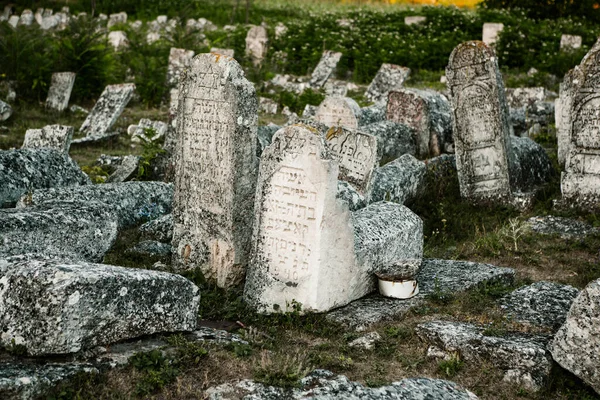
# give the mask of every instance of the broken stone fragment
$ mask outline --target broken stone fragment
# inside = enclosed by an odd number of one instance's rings
[[[163,257],[167,257],[171,255],[171,245],[166,243],[159,242],[157,241],[148,240],[137,243],[134,247],[127,250],[128,253],[132,253],[137,254],[144,256]]]
[[[0,342],[4,345],[23,345],[29,355],[69,354],[153,333],[188,331],[195,329],[200,296],[199,289],[190,281],[179,275],[162,272],[128,268],[107,265],[46,259],[34,260],[15,257],[6,260],[5,272],[0,281]]]
[[[311,77],[309,84],[312,87],[317,89],[322,88],[330,77],[334,72],[343,54],[341,53],[328,50],[323,53],[321,58],[318,64],[312,72]]]
[[[119,183],[129,181],[137,176],[140,163],[140,157],[131,155],[129,155],[124,157],[122,161],[115,171],[106,179],[105,183]]]
[[[85,133],[87,138],[101,138],[110,134],[110,130],[125,108],[133,96],[135,89],[135,84],[128,84],[108,85],[105,89],[82,125],[79,130],[81,133]]]
[[[411,69],[392,64],[387,64],[383,63],[367,89],[365,96],[369,101],[376,102],[387,102],[388,98],[388,94],[392,91],[402,89],[404,81],[410,76]]]
[[[375,136],[378,140],[378,144],[381,148],[381,162],[384,164],[394,160],[405,154],[409,154],[415,156],[417,151],[415,140],[415,130],[409,126],[386,120],[386,121],[377,122],[369,125],[365,125],[360,128],[360,131]]]
[[[154,240],[165,243],[170,243],[172,238],[173,230],[173,218],[172,214],[168,214],[148,222],[142,225],[139,230],[143,239],[150,240]]]
[[[365,198],[349,183],[344,181],[338,181],[338,190],[336,196],[336,198],[346,203],[351,211],[356,211],[366,206]]]
[[[12,107],[8,104],[1,100],[0,101],[0,121],[6,121],[12,114]]]
[[[48,148],[57,150],[68,156],[74,130],[74,128],[70,126],[54,125],[48,125],[41,129],[27,129],[22,147],[23,148]]]
[[[423,190],[426,167],[425,163],[418,160],[409,154],[404,154],[399,158],[376,169],[373,175],[373,181],[368,199],[369,203],[381,201],[390,201],[401,204],[414,200]]]

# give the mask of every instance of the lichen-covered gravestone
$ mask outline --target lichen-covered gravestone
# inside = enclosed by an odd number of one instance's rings
[[[353,131],[339,127],[330,129],[326,136],[327,143],[334,157],[339,163],[340,174],[338,178],[351,184],[355,187],[360,194],[365,195],[369,190],[373,172],[379,163],[379,158],[377,144],[377,138],[371,135]]]
[[[190,63],[195,54],[194,50],[189,50],[177,48],[171,48],[170,50],[168,63],[167,76],[167,84],[172,87],[177,87],[179,83],[181,75],[184,69],[189,66]]]
[[[173,266],[179,271],[200,268],[206,279],[216,282],[219,287],[228,287],[239,283],[244,277],[249,255],[257,168],[256,148],[257,136],[258,104],[254,87],[244,76],[242,69],[234,59],[216,54],[208,53],[196,56],[182,76],[181,91],[179,101],[178,138],[175,153],[175,188],[174,203]]]
[[[411,72],[409,68],[404,67],[392,64],[383,63],[366,91],[365,96],[368,100],[375,102],[387,101],[390,91],[398,90],[402,87],[405,80],[407,79]]]
[[[511,194],[509,171],[509,163],[507,151],[509,130],[508,109],[504,95],[504,89],[495,52],[483,42],[473,41],[458,45],[452,53],[446,71],[454,116],[453,121],[453,131],[461,196],[472,201],[507,200]]]
[[[250,57],[255,65],[259,65],[265,57],[267,52],[268,37],[266,28],[263,26],[252,26],[248,32],[246,38],[246,52]]]
[[[504,29],[504,25],[501,23],[484,23],[483,26],[482,40],[485,44],[489,45],[493,45],[497,42],[500,32]]]
[[[356,130],[358,127],[358,122],[361,111],[359,106],[353,99],[344,97],[327,97],[319,106],[315,115],[315,120],[329,127],[343,127],[352,130]]]
[[[560,45],[560,50],[563,51],[570,51],[575,50],[581,48],[582,44],[582,37],[577,35],[570,35],[564,34],[561,36]]]
[[[54,111],[61,112],[67,108],[75,80],[76,74],[72,72],[63,72],[59,73],[53,73],[46,103],[46,108]]]
[[[0,121],[4,121],[8,119],[12,114],[12,107],[8,104],[1,100],[0,101]]]
[[[445,151],[452,145],[452,117],[450,104],[447,99],[435,91],[414,89],[402,89],[390,92],[387,107],[386,119],[404,124],[414,128],[416,133],[415,140],[419,157],[436,156]]]
[[[129,102],[133,95],[135,88],[135,84],[118,84],[116,85],[108,85],[103,92],[95,105],[80,128],[80,133],[85,133],[87,138],[101,138],[110,134],[110,130]]]
[[[311,78],[309,82],[310,86],[318,89],[323,87],[336,68],[338,63],[342,57],[342,53],[328,50],[324,52],[318,64],[311,75]]]
[[[74,128],[70,126],[54,125],[50,125],[40,129],[30,129],[26,131],[24,142],[21,148],[48,148],[55,149],[68,155],[74,131]]]
[[[570,117],[570,129],[568,133],[568,144],[565,150],[566,155],[565,169],[562,173],[561,181],[562,199],[565,204],[575,205],[587,209],[598,209],[600,202],[600,40],[584,58],[579,66],[572,71],[572,81],[573,86],[570,90],[571,102],[569,111]],[[563,113],[568,111],[563,109]]]

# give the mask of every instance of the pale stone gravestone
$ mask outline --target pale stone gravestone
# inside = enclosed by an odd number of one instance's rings
[[[86,134],[87,138],[100,138],[104,136],[110,135],[110,130],[129,102],[132,97],[135,90],[135,84],[126,84],[108,85],[91,111],[82,125],[79,131]]]
[[[389,92],[397,90],[403,87],[403,84],[410,74],[410,69],[408,68],[392,64],[387,64],[383,63],[379,70],[367,89],[365,96],[367,99],[374,102],[387,101]]]
[[[179,271],[200,268],[206,279],[216,282],[219,287],[228,287],[239,283],[244,277],[250,251],[257,166],[256,150],[258,117],[257,112],[258,105],[254,87],[244,76],[243,70],[235,60],[215,54],[208,53],[196,56],[182,77],[178,114],[177,143],[175,154],[175,176],[173,254],[173,267]]]
[[[11,106],[3,101],[1,99],[0,102],[0,121],[4,121],[8,119],[12,114],[13,111]]]
[[[235,50],[233,49],[227,49],[212,47],[209,52],[219,54],[229,57],[234,58],[235,52]]]
[[[119,13],[111,14],[108,19],[107,28],[110,28],[115,25],[120,24],[125,24],[127,21],[127,17],[128,17],[126,12],[121,12]]]
[[[288,30],[287,26],[280,22],[275,26],[275,37],[276,39],[280,39],[284,35],[286,34]]]
[[[500,23],[484,23],[483,28],[482,41],[488,45],[492,45],[496,43],[498,39],[500,33],[504,28],[504,24]]]
[[[431,90],[407,89],[390,92],[387,107],[386,116],[388,120],[407,125],[414,128],[416,133],[415,141],[417,145],[417,154],[421,157],[436,156],[448,150],[452,143],[452,114],[449,102],[443,95]]]
[[[424,16],[406,16],[404,20],[405,24],[406,25],[408,25],[419,24],[424,22],[428,19]]]
[[[110,31],[107,37],[109,42],[115,51],[120,51],[129,48],[129,41],[125,32],[123,31]]]
[[[141,118],[137,125],[132,125],[128,127],[128,132],[132,137],[132,142],[142,143],[150,141],[156,141],[166,136],[170,127],[167,123],[160,121],[155,121],[145,118]],[[152,130],[153,134],[149,135],[150,132],[146,130]]]
[[[343,127],[352,130],[356,130],[358,127],[358,122],[360,114],[360,108],[356,102],[351,98],[339,97],[327,97],[319,106],[315,115],[315,120],[329,127]]]
[[[19,22],[20,18],[20,17],[16,15],[12,15],[8,20],[8,24],[14,28],[16,28]]]
[[[170,50],[167,73],[167,84],[171,86],[176,88],[180,80],[180,77],[184,69],[188,67],[191,61],[195,54],[195,52],[191,50],[182,49],[178,48],[171,48]]]
[[[248,32],[246,38],[246,52],[250,57],[255,65],[259,65],[265,57],[267,53],[268,36],[266,28],[263,26],[252,26]]]
[[[61,72],[59,73],[53,73],[46,103],[46,108],[54,111],[61,112],[67,108],[72,90],[75,82],[76,73],[70,72]]]
[[[348,86],[345,81],[333,80],[328,80],[325,85],[324,89],[327,96],[346,97],[348,90]]]
[[[18,23],[20,25],[24,25],[28,26],[32,24],[34,19],[34,15],[32,11],[33,10],[27,9],[22,12],[22,13]]]
[[[34,18],[38,25],[42,25],[44,9],[42,8],[38,8],[34,14]],[[0,19],[1,21],[1,17]]]
[[[562,51],[566,51],[575,50],[581,48],[582,44],[582,36],[562,34],[560,42],[560,50]]]
[[[68,154],[74,131],[74,128],[70,126],[54,125],[50,125],[40,129],[30,129],[26,131],[24,142],[21,148],[50,148],[58,150],[66,154]]]
[[[326,142],[334,157],[339,163],[339,174],[338,179],[345,181],[351,184],[356,188],[358,192],[364,196],[369,191],[373,173],[379,162],[377,143],[377,138],[374,136],[338,127],[329,129],[326,136]]]
[[[342,56],[342,53],[328,50],[324,52],[318,64],[311,75],[311,78],[309,82],[310,86],[314,88],[322,88],[335,70]]]
[[[507,153],[509,129],[508,118],[508,111],[504,96],[504,88],[494,50],[482,42],[472,41],[458,45],[452,53],[446,71],[453,109],[453,131],[461,196],[473,200],[506,200],[511,194],[509,171],[509,162]]]
[[[568,112],[570,116],[569,127],[566,137],[566,149],[562,149],[566,157],[565,166],[561,179],[561,190],[564,204],[572,204],[591,209],[598,208],[600,200],[600,40],[594,46],[577,67],[572,72],[571,83],[572,87],[568,89],[571,104],[568,110],[562,109],[563,114]]]

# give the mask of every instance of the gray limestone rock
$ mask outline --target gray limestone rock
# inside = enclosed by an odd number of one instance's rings
[[[140,242],[131,248],[126,251],[129,253],[133,253],[138,254],[143,256],[147,256],[166,257],[171,255],[171,245],[169,244],[151,240],[147,240]]]
[[[385,200],[401,204],[411,201],[417,197],[423,189],[426,167],[425,163],[416,159],[411,154],[405,154],[395,160],[375,170],[368,200],[371,203]]]
[[[405,80],[409,77],[411,70],[408,68],[392,64],[387,64],[383,63],[367,89],[365,96],[369,101],[376,102],[387,102],[389,92],[401,89]]]
[[[361,108],[361,118],[359,122],[359,127],[366,125],[375,124],[373,123],[381,122],[386,120],[386,107],[382,104],[375,104],[370,106]]]
[[[36,254],[96,262],[101,261],[104,255],[111,247],[117,236],[117,220],[102,204],[67,201],[58,203],[46,203],[24,209],[0,209],[0,257],[5,257],[22,254]]]
[[[414,308],[423,305],[428,295],[435,294],[439,296],[465,291],[485,283],[512,284],[516,272],[512,269],[496,267],[492,265],[463,261],[431,259],[424,259],[416,276],[420,291],[418,295],[408,300],[401,300],[386,298],[379,296],[365,298],[354,302],[345,307],[329,313],[327,319],[354,330],[363,331],[378,323],[398,319]]]
[[[382,163],[386,163],[396,159],[405,154],[416,155],[417,150],[415,140],[415,129],[408,126],[391,121],[381,121],[369,125],[365,125],[360,128],[361,132],[376,136],[378,140],[378,144],[381,148]]]
[[[366,207],[366,203],[365,199],[350,183],[343,181],[338,181],[338,190],[336,196],[336,198],[346,203],[350,211],[356,211],[362,208]]]
[[[509,158],[509,166],[511,181],[512,191],[531,192],[537,187],[549,181],[555,173],[555,172],[549,157],[544,148],[529,138],[525,137],[510,136],[508,141],[509,149],[513,156]]]
[[[321,370],[316,370],[301,380],[299,388],[291,389],[286,389],[264,385],[250,380],[245,380],[234,383],[228,383],[215,387],[209,388],[206,392],[209,400],[240,400],[261,399],[266,400],[287,399],[294,400],[307,399],[330,400],[340,399],[355,400],[390,400],[394,399],[411,400],[431,400],[435,399],[454,400],[476,400],[477,396],[454,383],[449,381],[424,378],[412,378],[393,383],[388,386],[372,388],[366,387],[359,383],[351,381],[343,375],[334,375],[331,371]]]
[[[579,239],[594,234],[599,234],[600,230],[585,222],[580,221],[567,218],[551,216],[542,216],[538,217],[531,217],[527,222],[528,224],[534,232],[545,235],[557,235],[564,239]]]
[[[101,138],[111,133],[110,130],[121,114],[131,99],[135,90],[135,84],[121,84],[117,85],[108,85],[105,89],[78,131],[85,134],[88,139],[94,139]]]
[[[568,312],[574,300],[580,291],[572,286],[549,282],[545,282],[541,281],[518,289],[504,297],[500,301],[501,307],[505,310],[509,318],[518,322],[528,324],[549,328],[555,331],[564,323]]]
[[[132,155],[128,155],[123,158],[120,164],[114,172],[106,179],[105,183],[119,183],[129,181],[136,177],[137,178],[140,161],[140,157]]]
[[[0,151],[0,207],[12,207],[23,195],[32,190],[49,188],[70,187],[92,184],[87,176],[72,159],[56,150],[50,149],[20,149],[14,150]]]
[[[348,343],[348,347],[354,348],[358,348],[366,350],[373,350],[376,344],[382,340],[381,336],[378,332],[374,331],[369,333],[354,340]]]
[[[117,217],[120,229],[132,226],[146,220],[154,219],[171,212],[173,195],[173,184],[158,182],[125,182],[123,183],[113,183],[41,190],[35,190],[29,195],[22,198],[19,202],[18,207],[25,207],[31,205],[40,205],[48,201],[55,202],[73,201],[101,203],[104,209]]]
[[[70,126],[54,125],[48,125],[41,129],[27,129],[22,147],[31,149],[38,148],[48,148],[57,150],[68,156],[74,130],[74,128]]]
[[[189,67],[191,61],[195,54],[195,51],[178,48],[171,48],[169,54],[167,74],[166,82],[169,87],[177,88],[179,84],[182,74],[185,68]]]
[[[142,238],[149,240],[154,240],[165,243],[170,243],[172,239],[173,229],[173,218],[172,214],[167,214],[163,216],[148,222],[144,224],[139,228]]]
[[[160,121],[153,121],[145,118],[141,118],[137,125],[133,125],[128,128],[128,132],[132,137],[132,141],[138,143],[154,142],[166,137],[169,132],[169,126],[167,123]]]
[[[420,338],[431,345],[429,352],[434,354],[440,351],[447,354],[458,353],[463,360],[470,361],[486,360],[505,372],[504,380],[524,387],[529,390],[537,391],[543,388],[548,380],[552,364],[552,359],[546,347],[549,338],[544,336],[513,333],[502,337],[486,336],[484,327],[459,322],[431,321],[417,326],[416,331]]]
[[[259,157],[267,146],[270,145],[274,133],[282,127],[272,124],[264,126],[258,126],[257,133],[257,157]]]
[[[191,331],[195,329],[200,295],[199,290],[192,282],[178,275],[155,271],[125,268],[107,265],[55,260],[28,260],[17,257],[8,260],[6,271],[0,280],[0,342],[5,345],[13,344],[25,346],[29,355],[62,354],[73,353],[122,340],[160,332]]]
[[[600,362],[600,339],[598,333],[600,329],[600,280],[596,280],[587,285],[578,295],[569,310],[565,324],[558,331],[549,347],[553,357],[557,363],[577,376],[593,388],[600,395],[600,370],[598,366]]]
[[[336,68],[338,63],[342,56],[342,53],[326,50],[323,54],[318,64],[315,68],[311,75],[311,78],[309,82],[310,86],[314,88],[322,88],[325,84],[329,78],[334,72]]]
[[[62,112],[67,108],[75,81],[76,73],[72,72],[60,72],[52,74],[51,82],[46,101],[46,108],[53,111]]]

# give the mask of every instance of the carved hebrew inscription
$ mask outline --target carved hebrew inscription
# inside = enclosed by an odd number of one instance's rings
[[[596,95],[590,99],[585,99],[575,111],[575,118],[573,118],[573,140],[576,146],[589,149],[600,149],[600,96]]]
[[[499,130],[499,122],[496,118],[498,114],[494,106],[491,95],[481,85],[471,85],[462,90],[459,96],[457,115],[459,121],[461,121],[459,128],[460,129],[459,138],[468,148],[475,146],[482,142],[489,142],[495,140]]]
[[[333,128],[329,131],[327,139],[334,157],[339,161],[340,173],[339,179],[349,182],[361,192],[364,193],[369,185],[373,169],[375,168],[377,161],[377,143],[376,138],[368,135],[339,128]]]

